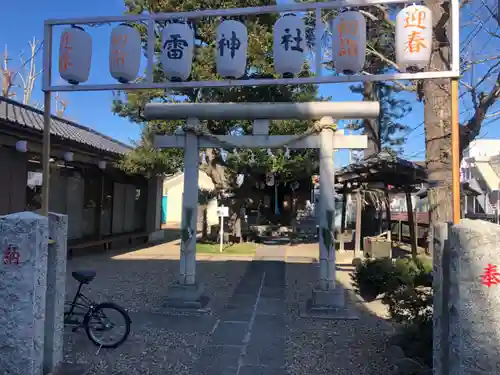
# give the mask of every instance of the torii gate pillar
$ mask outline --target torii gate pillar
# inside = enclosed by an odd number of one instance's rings
[[[335,218],[334,184],[335,180],[334,149],[363,149],[367,147],[367,137],[359,135],[344,135],[342,131],[334,132],[332,116],[340,119],[369,118],[378,118],[380,108],[378,102],[344,102],[340,103],[324,102],[312,103],[185,103],[177,104],[151,103],[146,106],[145,114],[147,119],[168,120],[186,119],[187,123],[183,133],[171,136],[157,134],[155,141],[155,148],[184,148],[184,182],[180,271],[178,282],[169,287],[168,305],[174,307],[202,309],[204,304],[202,296],[203,288],[196,278],[196,243],[198,194],[199,148],[280,148],[286,146],[291,149],[315,148],[320,150],[320,168],[321,188],[320,193],[319,278],[317,286],[313,291],[311,310],[320,312],[342,308],[345,302],[345,296],[342,288],[336,288],[335,267]],[[238,120],[254,120],[254,135],[246,136],[223,136],[203,134],[198,124],[201,119]],[[320,120],[321,133],[301,136],[279,135],[268,136],[269,119],[285,119]]]

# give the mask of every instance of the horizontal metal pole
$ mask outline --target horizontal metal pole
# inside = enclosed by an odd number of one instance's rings
[[[117,22],[139,22],[152,18],[156,21],[161,21],[176,18],[181,18],[192,19],[208,17],[229,16],[235,16],[261,14],[278,13],[292,11],[306,11],[310,9],[331,9],[349,7],[361,7],[374,5],[414,3],[416,0],[334,0],[329,2],[309,3],[292,3],[276,5],[256,7],[217,9],[210,9],[186,12],[164,13],[133,15],[107,16],[91,17],[60,19],[51,19],[45,20],[45,24],[50,25],[64,25],[75,24],[79,25],[92,24],[103,24]]]
[[[311,135],[301,139],[293,141],[296,136],[282,135],[269,136],[263,135],[249,135],[247,136],[216,136],[217,139],[210,139],[203,137],[199,137],[199,147],[204,148],[227,148],[228,143],[234,145],[234,148],[282,148],[284,143],[290,140],[291,142],[286,144],[287,147],[293,149],[320,148],[320,139],[318,135]],[[336,149],[365,149],[367,146],[367,136],[363,135],[348,135],[336,134],[334,144]],[[185,139],[183,135],[156,135],[154,141],[154,148],[183,148],[185,143]]]
[[[145,105],[144,115],[149,120],[172,120],[192,118],[197,118],[201,120],[243,120],[266,119],[272,120],[289,119],[316,120],[328,116],[338,119],[351,119],[378,118],[380,111],[380,106],[379,102],[357,101],[355,102],[320,102],[298,103],[149,103]]]
[[[198,81],[196,81],[149,83],[151,82],[122,84],[118,83],[104,84],[63,85],[52,85],[42,88],[43,91],[60,92],[87,91],[104,91],[127,90],[152,89],[173,89],[223,87],[258,86],[275,85],[321,84],[351,82],[368,82],[385,81],[408,80],[433,79],[459,77],[459,73],[451,71],[441,71],[437,72],[400,73],[373,75],[329,76],[316,77],[296,78],[261,79],[243,80]]]

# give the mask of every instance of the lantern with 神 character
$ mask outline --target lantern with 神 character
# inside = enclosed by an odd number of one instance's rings
[[[163,70],[168,79],[172,81],[182,81],[189,78],[191,71],[193,57],[194,39],[194,32],[191,24],[184,22],[167,23],[163,31],[162,45],[163,49],[162,60],[162,64]]]
[[[225,20],[218,26],[216,34],[216,61],[217,73],[223,77],[232,78],[239,78],[245,74],[246,66],[248,39],[248,34],[246,26],[240,22],[232,20]]]
[[[432,13],[427,7],[419,5],[412,5],[401,10],[396,17],[396,34],[395,38],[396,50],[396,62],[401,71],[413,71],[423,69],[429,63],[430,59],[432,44]]]
[[[274,26],[274,40],[273,51],[275,68],[276,72],[286,78],[291,78],[296,74],[300,73],[302,69],[305,60],[306,38],[304,21],[299,17],[294,14],[286,14],[277,20]]]
[[[347,11],[338,15],[332,23],[332,53],[335,70],[339,73],[349,74],[353,74],[362,70],[365,63],[366,47],[366,21],[364,17],[360,12],[354,11]]]
[[[59,71],[61,78],[71,84],[76,85],[87,81],[89,77],[92,53],[92,41],[91,36],[82,28],[75,25],[64,30],[61,36],[59,54]]]
[[[122,24],[111,31],[110,42],[109,67],[111,76],[122,83],[127,83],[136,79],[139,71],[141,52],[141,38],[138,30],[127,24]]]

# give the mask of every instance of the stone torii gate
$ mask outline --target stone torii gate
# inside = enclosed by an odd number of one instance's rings
[[[146,105],[145,115],[148,120],[186,120],[183,134],[167,135],[155,135],[155,148],[184,148],[184,183],[181,249],[180,250],[180,273],[178,281],[169,288],[167,305],[177,308],[203,309],[203,284],[196,279],[196,243],[198,196],[199,148],[280,148],[286,146],[291,149],[315,148],[320,150],[320,175],[321,179],[319,249],[320,254],[319,281],[313,292],[313,306],[323,309],[344,307],[344,294],[341,288],[336,288],[335,268],[334,221],[334,149],[363,149],[367,147],[367,137],[360,135],[345,135],[341,132],[334,132],[334,119],[350,119],[377,118],[380,110],[379,102],[356,102],[266,103],[151,103]],[[254,120],[253,135],[239,136],[223,136],[204,133],[200,126],[200,120]],[[315,129],[318,134],[288,135],[268,135],[269,121],[279,119],[320,120]]]

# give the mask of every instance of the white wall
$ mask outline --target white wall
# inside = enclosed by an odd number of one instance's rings
[[[500,154],[500,139],[478,139],[480,140],[475,140],[470,143],[468,147],[464,150],[463,157],[466,158],[485,158],[489,159],[492,156]]]
[[[180,174],[164,181],[163,188],[163,196],[167,195],[167,223],[180,223],[182,219],[182,197],[184,189],[184,174]],[[200,189],[211,191],[215,190],[215,185],[209,176],[205,172],[201,171],[199,173],[198,185]],[[207,220],[209,225],[213,225],[219,222],[216,210],[217,210],[217,200],[214,199],[208,203],[207,214]]]

